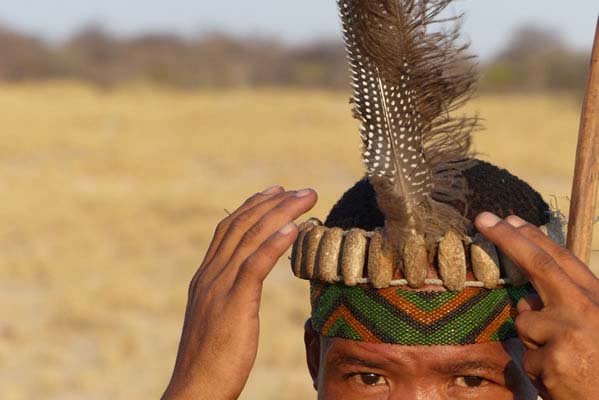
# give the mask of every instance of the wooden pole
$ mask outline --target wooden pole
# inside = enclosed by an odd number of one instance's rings
[[[599,19],[598,21],[591,61],[591,66],[588,84],[581,118],[570,210],[568,231],[567,246],[570,251],[586,264],[590,262],[592,247],[593,227],[595,215],[599,177]]]

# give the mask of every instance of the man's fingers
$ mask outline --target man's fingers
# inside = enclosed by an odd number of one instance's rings
[[[188,292],[189,302],[188,309],[193,302],[193,294],[199,278],[206,275],[207,267],[221,251],[223,242],[225,241],[232,224],[249,211],[258,207],[275,203],[283,200],[286,195],[282,186],[274,186],[256,194],[249,198],[236,210],[230,215],[218,224],[213,239],[203,262],[191,280]],[[219,273],[219,271],[214,272],[209,272],[209,274],[214,275]],[[220,263],[217,267],[221,267],[225,264]]]
[[[315,192],[311,191],[308,193],[299,193],[295,196],[289,197],[270,210],[265,214],[248,230],[245,233],[239,242],[230,260],[230,265],[240,265],[244,260],[258,249],[264,241],[268,239],[271,235],[289,223],[293,221],[311,209],[316,203],[317,197]]]
[[[317,199],[317,194],[313,191],[309,190],[308,192],[301,191],[287,198],[268,211],[250,228],[245,231],[237,246],[227,262],[227,268],[219,272],[214,278],[219,280],[226,285],[233,285],[238,273],[240,267],[243,262],[247,263],[246,259],[259,249],[266,240],[270,238],[273,234],[306,212],[313,207]]]
[[[229,221],[226,232],[213,257],[210,263],[221,265],[228,262],[240,241],[247,231],[269,211],[287,199],[295,196],[298,192],[293,192],[280,193],[269,198],[240,213]]]
[[[566,382],[556,382],[553,376],[545,372],[556,364],[562,364],[559,355],[552,346],[548,345],[536,350],[527,350],[524,354],[522,360],[522,366],[525,372],[539,392],[541,398],[550,400],[552,398],[549,394],[548,388],[554,387],[557,385],[564,385]]]
[[[515,326],[519,336],[524,345],[530,350],[535,350],[543,346],[550,340],[558,335],[564,326],[561,324],[546,311],[522,311],[517,317],[515,321]]]
[[[259,246],[260,247],[242,263],[239,269],[236,280],[233,287],[233,291],[240,296],[242,301],[259,301],[263,281],[271,271],[281,256],[286,252],[298,235],[298,227],[293,223],[289,223],[273,234]]]
[[[570,252],[566,249],[547,237],[540,229],[517,216],[511,216],[505,219],[511,225],[518,229],[522,235],[530,240],[556,260],[568,276],[577,284],[583,288],[590,290],[597,289],[599,282],[588,266],[582,262]]]
[[[524,353],[522,360],[522,365],[524,370],[529,377],[533,382],[538,381],[542,378],[542,374],[544,365],[545,353],[545,349],[541,348],[536,350],[529,350]]]
[[[532,241],[520,233],[518,229],[491,213],[483,213],[477,217],[475,222],[477,230],[494,243],[514,262],[527,274],[546,305],[555,301],[563,301],[565,294],[571,291],[563,289],[571,289],[574,284],[553,258],[546,252]]]
[[[526,297],[520,300],[517,305],[517,309],[520,314],[526,311],[540,311],[544,306],[543,302],[539,296],[535,294]]]
[[[255,194],[249,198],[236,210],[218,224],[202,265],[205,265],[211,261],[226,233],[231,222],[238,216],[244,212],[280,193],[284,192],[284,188],[278,185],[277,185]]]

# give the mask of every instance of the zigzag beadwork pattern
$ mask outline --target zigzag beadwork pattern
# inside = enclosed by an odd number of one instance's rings
[[[335,337],[366,342],[411,345],[463,345],[505,340],[517,336],[514,323],[517,312],[516,305],[520,299],[534,293],[534,289],[530,285],[489,290],[482,288],[467,288],[458,292],[424,292],[408,291],[396,288],[375,289],[366,285],[351,287],[340,284],[329,284],[313,281],[311,285],[312,323],[315,330],[326,337]]]

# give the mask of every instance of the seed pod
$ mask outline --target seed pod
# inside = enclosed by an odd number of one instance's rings
[[[302,279],[311,280],[314,276],[314,270],[316,263],[316,259],[320,241],[327,229],[322,226],[316,226],[307,233],[304,239],[302,259],[302,267],[300,272],[300,276]]]
[[[393,278],[394,265],[393,260],[393,255],[391,250],[385,246],[383,236],[380,230],[376,230],[370,240],[368,255],[368,275],[371,281],[372,286],[376,288],[384,288],[389,287],[390,283]]]
[[[351,229],[347,234],[343,243],[342,259],[341,263],[344,282],[346,286],[355,286],[358,284],[358,280],[363,277],[363,272],[368,242],[364,231],[360,229]]]
[[[429,262],[424,235],[413,232],[409,235],[403,253],[403,272],[410,286],[414,288],[419,288],[424,286],[428,273]]]
[[[313,224],[302,223],[299,228],[299,232],[298,236],[293,245],[292,249],[291,260],[291,264],[294,275],[299,278],[301,274],[303,261],[303,248],[304,240],[306,235],[310,230],[314,228]]]
[[[317,258],[316,274],[319,279],[325,282],[334,283],[340,272],[339,269],[339,259],[343,238],[343,230],[339,228],[330,228],[324,235],[321,240],[320,249],[319,247]]]
[[[323,226],[323,222],[318,219],[318,218],[313,217],[302,223],[306,225],[310,224],[314,226]]]
[[[495,246],[478,233],[474,238],[473,243],[471,246],[471,257],[473,273],[476,279],[484,283],[486,289],[496,289],[500,276],[499,257]]]
[[[438,251],[438,262],[439,272],[446,288],[452,291],[458,291],[463,289],[466,281],[467,267],[465,252],[463,243],[459,235],[452,231],[448,231],[439,244]]]
[[[525,284],[529,281],[527,277],[513,261],[506,255],[502,251],[498,250],[498,253],[501,266],[505,276],[508,278],[513,286],[521,286]]]
[[[541,231],[553,241],[560,245],[560,246],[565,247],[566,243],[564,231],[561,220],[559,217],[552,216],[548,224],[540,227]]]

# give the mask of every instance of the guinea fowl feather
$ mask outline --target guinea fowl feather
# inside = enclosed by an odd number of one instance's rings
[[[468,98],[477,77],[467,55],[467,45],[459,45],[459,17],[444,19],[439,16],[452,0],[338,0],[352,78],[354,114],[361,122],[361,135],[363,143],[363,156],[368,176],[376,191],[379,207],[385,216],[385,235],[395,247],[401,249],[409,233],[422,234],[431,248],[449,229],[465,234],[467,221],[451,204],[464,201],[467,187],[461,173],[468,165],[471,133],[477,126],[476,118],[453,116]],[[454,21],[451,29],[441,30],[435,25]]]

